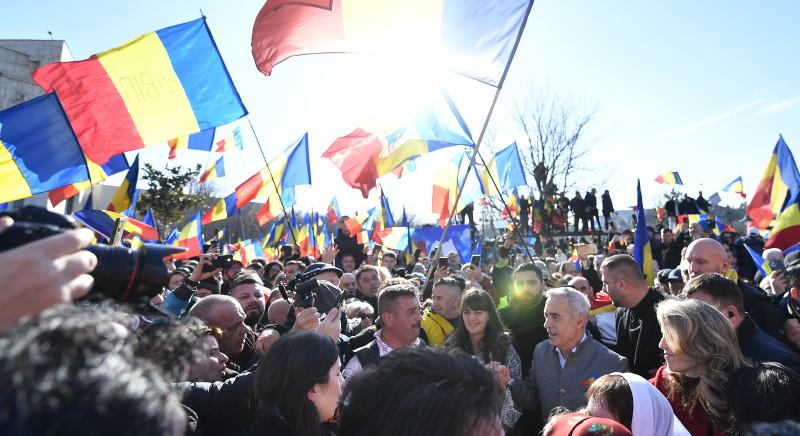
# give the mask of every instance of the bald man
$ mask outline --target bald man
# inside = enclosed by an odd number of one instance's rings
[[[786,317],[763,290],[753,287],[739,280],[738,285],[742,293],[745,310],[762,329],[773,337],[783,341],[784,336],[781,330]],[[726,250],[718,241],[708,238],[702,238],[694,241],[687,247],[685,258],[689,265],[689,277],[693,278],[706,273],[717,273],[725,275],[729,268]]]

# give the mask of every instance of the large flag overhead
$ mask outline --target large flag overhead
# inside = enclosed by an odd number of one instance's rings
[[[634,257],[642,270],[643,274],[649,285],[653,286],[654,280],[653,263],[651,247],[647,227],[645,212],[643,205],[640,183],[637,179],[637,223],[634,236]]]
[[[48,94],[0,111],[0,188],[0,204],[20,199],[75,183],[89,180],[89,172],[79,144],[55,95]]]
[[[117,189],[111,201],[107,207],[108,210],[121,213],[133,217],[135,213],[135,206],[138,196],[137,186],[139,175],[139,156],[137,155],[125,178]]]
[[[55,206],[65,199],[72,197],[84,191],[94,184],[98,184],[104,181],[107,177],[129,169],[129,165],[123,153],[112,157],[105,163],[99,165],[86,158],[90,179],[88,180],[57,188],[48,192],[48,196],[53,206]]]
[[[311,184],[308,138],[307,132],[301,139],[270,161],[269,166],[264,168],[237,187],[235,191],[236,199],[236,206],[241,209],[247,203],[255,199],[270,201],[274,217],[280,210],[282,197],[284,206],[288,208],[295,204],[294,186]],[[280,192],[280,198],[275,188],[276,183]],[[270,178],[270,170],[275,182]]]
[[[349,134],[339,138],[323,153],[342,173],[344,181],[350,186],[360,190],[364,198],[368,198],[368,192],[377,185],[377,179],[391,172],[405,163],[425,154],[448,147],[459,146],[475,146],[467,125],[449,95],[442,87],[439,92],[426,96],[424,101],[411,108],[406,120],[398,120],[391,126],[386,125],[392,121],[374,119],[367,125],[358,128]]]
[[[111,50],[97,54],[84,61],[54,63],[37,69],[32,78],[47,92],[55,91],[87,156],[95,162],[104,164],[110,156],[177,138],[234,121],[247,113],[235,88],[211,35],[204,17],[143,35]]]
[[[793,156],[781,135],[779,139],[775,146],[767,166],[747,208],[747,214],[754,226],[760,229],[767,229],[777,213],[781,212],[800,192],[800,175]]]
[[[388,56],[421,53],[444,68],[494,86],[500,83],[532,4],[532,0],[410,0],[400,2],[391,0],[268,0],[255,19],[252,38],[252,52],[257,67],[266,75],[270,75],[274,66],[293,56],[328,53],[368,53]]]
[[[495,186],[495,183],[499,186],[501,192],[508,192],[515,188],[527,185],[524,171],[516,143],[513,143],[495,154],[491,160],[486,164],[486,168],[481,173],[481,183],[483,191],[487,197],[500,194]]]

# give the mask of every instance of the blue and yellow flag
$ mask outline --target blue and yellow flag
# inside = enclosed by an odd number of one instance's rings
[[[647,226],[645,212],[643,205],[640,183],[637,179],[637,223],[634,236],[634,258],[641,268],[647,282],[651,287],[654,283],[653,261]]]
[[[115,212],[122,213],[127,216],[133,217],[135,213],[135,206],[138,195],[137,186],[139,171],[139,157],[138,154],[121,185],[119,186],[107,208],[109,210]]]
[[[0,191],[0,203],[13,201],[89,179],[86,162],[80,146],[55,94],[46,94],[0,112]]]
[[[200,183],[203,183],[207,181],[215,180],[220,178],[225,177],[224,156],[218,159],[215,163],[202,174],[199,180]]]

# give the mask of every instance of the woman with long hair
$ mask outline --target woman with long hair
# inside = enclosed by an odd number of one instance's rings
[[[732,372],[750,364],[740,351],[735,330],[730,322],[715,308],[699,300],[689,299],[685,300],[665,300],[657,306],[657,318],[664,336],[658,346],[663,350],[666,364],[659,368],[654,378],[649,381],[662,392],[670,402],[675,414],[692,435],[713,435],[728,431],[732,428],[726,399],[729,377]]]
[[[341,375],[338,348],[330,338],[314,332],[293,332],[283,336],[270,348],[257,369],[253,387],[258,404],[258,414],[248,431],[250,435],[328,436],[333,434],[322,424],[333,417],[340,396],[343,379]]]
[[[453,332],[445,342],[445,347],[474,356],[481,362],[494,371],[501,365],[508,368],[511,378],[521,379],[521,361],[512,344],[511,339],[497,313],[493,299],[485,290],[473,288],[464,292],[461,302],[461,320]],[[500,386],[506,390],[501,419],[504,429],[508,430],[515,425],[521,414],[515,407],[507,386]]]

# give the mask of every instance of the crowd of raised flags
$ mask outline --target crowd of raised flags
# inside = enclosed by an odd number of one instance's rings
[[[149,213],[150,224],[134,219],[140,166],[138,155],[130,166],[122,153],[166,142],[172,158],[184,148],[220,154],[244,148],[239,126],[221,130],[226,133],[215,141],[218,129],[247,115],[204,18],[152,32],[83,61],[54,63],[35,70],[32,78],[49,94],[0,112],[0,152],[11,165],[4,166],[0,204],[47,191],[54,206],[115,174],[129,170],[106,210],[96,210],[90,200],[75,217],[104,236],[109,236],[114,217],[121,213],[131,218],[125,228],[126,236],[148,241],[159,240],[154,217]],[[510,219],[519,214],[518,188],[528,186],[518,148],[514,143],[487,158],[480,152],[470,168],[474,139],[451,97],[444,90],[428,96],[406,120],[395,120],[394,127],[364,125],[335,140],[319,158],[329,159],[341,172],[344,181],[367,197],[371,189],[380,189],[380,204],[368,211],[349,211],[345,224],[361,244],[378,244],[403,252],[416,246],[419,231],[408,224],[404,209],[401,220],[394,218],[378,179],[391,172],[399,175],[417,159],[443,147],[463,147],[453,157],[442,161],[433,180],[431,207],[441,227],[471,202],[499,195],[504,201],[503,218]],[[246,256],[277,257],[280,243],[300,246],[302,254],[319,254],[333,239],[341,212],[335,197],[326,212],[295,213],[295,186],[312,185],[308,132],[227,195],[193,216],[167,240],[196,254],[201,246],[203,227],[236,215],[250,202],[263,202],[255,219],[266,230],[263,237],[226,245],[224,249]],[[418,15],[443,7],[438,25],[423,30],[446,48],[446,68],[495,87],[502,82],[531,3],[517,0],[492,9],[492,15],[476,20],[452,11],[450,3],[409,6],[406,11]],[[323,11],[311,6],[297,5],[285,8],[263,8],[255,23],[253,53],[258,69],[269,75],[275,65],[290,57],[310,53],[341,52],[372,53],[373,46],[362,30],[370,28],[365,21],[345,19],[342,11]],[[800,176],[788,146],[781,136],[746,210],[755,227],[771,231],[767,246],[785,249],[800,240]],[[464,63],[463,58],[452,54],[479,47],[473,43],[502,23],[508,31],[493,44],[479,46],[485,63]],[[637,185],[637,257],[643,265],[648,263],[641,191]],[[224,154],[202,172],[199,184],[226,177]],[[314,32],[300,31],[290,23],[300,18],[326,24]],[[684,184],[677,170],[657,175],[656,182],[670,185]],[[740,176],[720,190],[746,197]],[[167,75],[154,85],[140,79],[151,72],[164,70]],[[677,217],[690,223],[709,221],[709,213]],[[373,16],[388,27],[402,22],[398,16]],[[475,32],[451,34],[454,27],[467,25]],[[458,5],[461,11],[479,7],[478,0]],[[715,216],[715,234],[729,229]],[[330,26],[342,31],[338,39],[329,37]],[[477,189],[465,189],[472,182]]]

